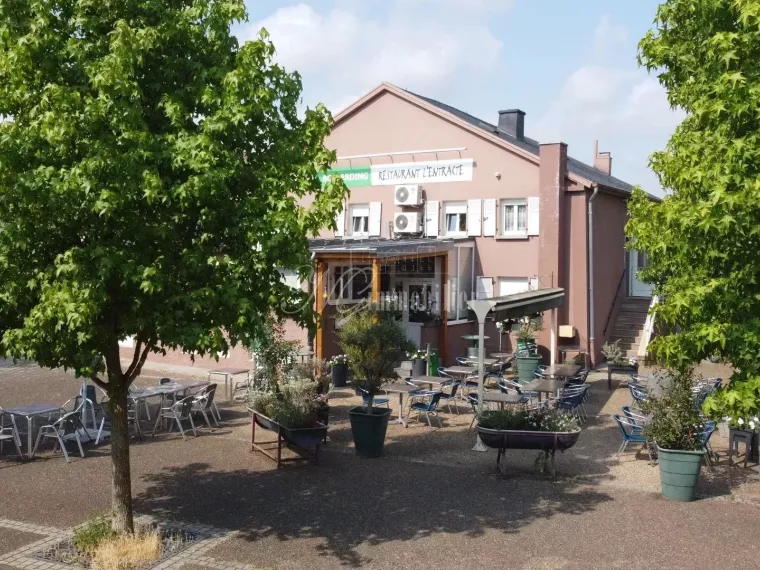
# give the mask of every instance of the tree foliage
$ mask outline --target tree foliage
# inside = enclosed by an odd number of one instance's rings
[[[332,222],[347,189],[336,178],[323,188],[318,177],[336,158],[322,143],[332,124],[329,112],[322,105],[299,116],[301,78],[273,63],[274,48],[263,31],[258,39],[239,45],[229,26],[247,17],[243,0],[9,0],[0,2],[0,144],[0,349],[4,355],[35,360],[42,366],[70,368],[108,390],[112,401],[126,403],[126,389],[139,372],[147,355],[177,348],[216,358],[238,344],[251,345],[271,314],[289,316],[306,326],[314,321],[306,295],[283,284],[278,268],[310,268],[307,237]],[[136,348],[127,366],[120,365],[118,340],[133,335]],[[314,195],[309,207],[298,206],[300,198]]]
[[[409,340],[404,329],[398,320],[399,313],[380,305],[368,305],[352,312],[338,334],[340,347],[347,356],[349,365],[354,377],[355,386],[367,391],[370,397],[369,405],[371,409],[373,397],[380,392],[380,388],[383,382],[395,376],[394,367],[405,358],[407,353],[416,350],[416,345]]]
[[[760,341],[760,115],[760,2],[756,0],[668,0],[659,7],[654,28],[640,41],[640,62],[658,75],[672,105],[686,111],[686,118],[678,127],[664,150],[653,155],[650,163],[668,194],[660,204],[651,202],[641,191],[636,191],[630,205],[631,218],[627,228],[636,248],[648,254],[650,264],[641,277],[654,285],[665,301],[656,309],[658,318],[673,332],[655,339],[650,350],[661,363],[681,369],[704,358],[715,356],[734,365],[736,371],[729,386],[707,402],[707,409],[714,414],[747,412],[760,402],[760,361],[757,357]]]

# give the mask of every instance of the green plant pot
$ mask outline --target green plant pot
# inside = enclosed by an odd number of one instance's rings
[[[356,454],[361,456],[373,458],[378,457],[382,455],[387,428],[391,410],[387,408],[372,408],[372,414],[366,413],[366,408],[362,406],[350,409],[349,415]]]
[[[658,446],[658,454],[662,494],[666,499],[683,502],[688,502],[693,500],[705,451],[683,451],[662,449]]]
[[[531,356],[527,357],[516,357],[516,367],[518,378],[521,383],[526,383],[534,380],[534,373],[537,366],[541,363],[542,359],[540,356]]]

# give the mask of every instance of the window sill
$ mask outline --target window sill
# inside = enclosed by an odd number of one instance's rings
[[[495,236],[496,240],[527,240],[530,236],[526,233],[521,233],[517,234],[513,234],[499,235]]]
[[[468,319],[460,319],[458,320],[450,320],[446,322],[447,326],[457,325],[464,324],[470,324],[476,322]]]

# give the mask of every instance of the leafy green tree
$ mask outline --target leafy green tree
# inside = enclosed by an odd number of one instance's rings
[[[108,393],[112,427],[114,531],[131,531],[132,521],[126,394],[149,354],[179,349],[217,357],[236,345],[250,346],[272,312],[311,326],[314,317],[305,294],[285,286],[276,268],[310,268],[307,236],[330,224],[347,190],[336,178],[323,188],[318,177],[336,158],[322,143],[331,126],[331,114],[321,105],[299,117],[301,78],[273,63],[274,48],[265,35],[241,45],[230,33],[231,24],[246,18],[243,0],[11,0],[0,2],[0,155],[0,331],[4,356],[36,360],[41,366],[73,369],[77,376],[89,378]],[[118,341],[132,335],[136,341],[133,354],[122,366]],[[299,207],[299,199],[314,194],[309,207]]]
[[[707,403],[707,410],[714,414],[745,414],[757,408],[760,397],[760,211],[760,17],[760,0],[668,0],[659,6],[654,28],[640,41],[640,62],[658,75],[672,106],[685,110],[687,116],[678,127],[664,150],[653,155],[650,163],[668,194],[661,204],[651,203],[641,191],[635,192],[630,205],[629,235],[635,239],[635,247],[649,255],[650,264],[641,277],[655,285],[665,301],[655,310],[659,319],[672,333],[656,338],[650,350],[661,363],[681,369],[696,361],[713,356],[733,364],[736,369],[730,384]]]

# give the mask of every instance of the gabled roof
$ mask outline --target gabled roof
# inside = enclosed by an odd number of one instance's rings
[[[346,108],[336,115],[335,120],[336,124],[350,116],[366,103],[378,96],[383,92],[388,92],[428,109],[480,134],[485,135],[494,142],[503,144],[510,147],[529,159],[538,162],[539,152],[539,141],[526,137],[520,139],[499,130],[497,126],[482,120],[472,115],[441,102],[397,87],[388,83],[384,83]],[[596,184],[623,194],[630,194],[633,186],[615,177],[601,171],[574,158],[568,157],[567,166],[570,178],[586,186]],[[652,199],[661,200],[653,195]]]

